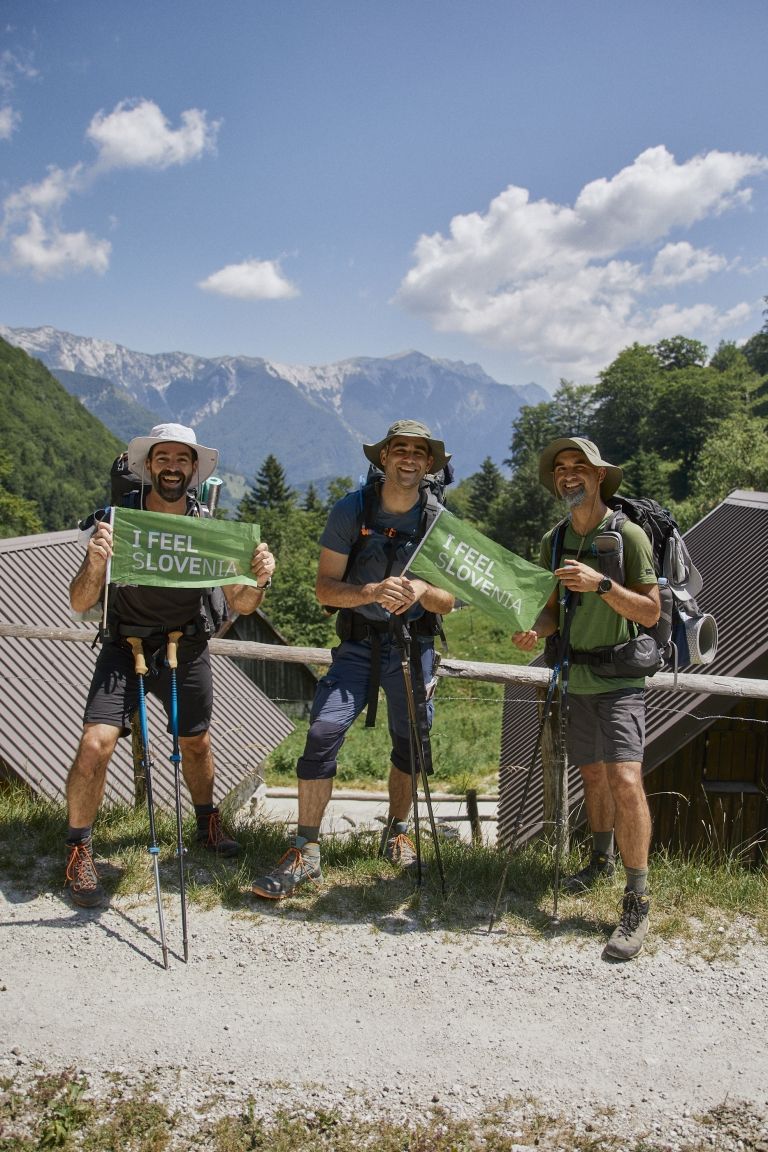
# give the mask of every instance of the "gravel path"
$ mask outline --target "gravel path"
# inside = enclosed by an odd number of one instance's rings
[[[547,1113],[563,1113],[580,1123],[609,1123],[618,1140],[645,1133],[668,1149],[709,1131],[700,1116],[723,1104],[740,1118],[742,1148],[768,1147],[767,946],[749,937],[725,958],[709,963],[679,945],[651,939],[645,953],[631,965],[605,963],[595,937],[565,933],[547,940],[486,929],[453,933],[425,930],[401,917],[377,924],[305,921],[300,913],[255,903],[247,914],[190,907],[190,963],[178,959],[181,935],[176,901],[167,901],[167,931],[172,954],[169,972],[161,967],[155,901],[116,900],[102,912],[75,911],[57,894],[23,897],[7,888],[0,895],[0,1075],[77,1066],[93,1080],[119,1069],[129,1081],[153,1069],[168,1098],[193,1111],[215,1090],[234,1107],[252,1092],[262,1113],[298,1102],[426,1118],[438,1107],[466,1117],[511,1096],[510,1115],[530,1097]],[[739,1148],[737,1137],[708,1146]]]

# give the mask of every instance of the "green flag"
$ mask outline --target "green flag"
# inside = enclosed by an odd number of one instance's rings
[[[408,571],[436,586],[451,592],[460,599],[480,609],[511,633],[530,629],[558,583],[551,573],[505,549],[448,511],[442,508],[409,564]]]
[[[238,584],[257,585],[250,568],[253,549],[259,542],[259,526],[250,523],[175,515],[116,507],[113,522],[113,550],[110,580],[117,583],[166,587],[203,588],[219,585]]]

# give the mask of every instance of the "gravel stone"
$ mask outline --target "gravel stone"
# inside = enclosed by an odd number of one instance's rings
[[[435,931],[412,925],[407,938],[372,915],[370,921],[312,921],[255,903],[249,912],[189,907],[190,964],[183,964],[178,902],[169,894],[164,906],[171,968],[162,969],[154,899],[116,898],[103,910],[75,910],[63,899],[17,893],[6,885],[0,893],[0,968],[3,1026],[0,1036],[0,1075],[34,1076],[75,1067],[87,1075],[92,1092],[107,1091],[116,1071],[128,1087],[151,1075],[161,1099],[191,1117],[230,1114],[252,1096],[257,1116],[271,1116],[275,1110],[336,1110],[347,1119],[387,1116],[418,1122],[443,1113],[468,1119],[498,1105],[507,1109],[512,1132],[539,1113],[562,1115],[585,1131],[612,1132],[618,1141],[646,1139],[648,1148],[679,1150],[696,1139],[708,1144],[712,1109],[725,1110],[729,1119],[715,1136],[718,1149],[768,1148],[768,1062],[764,1030],[768,1003],[768,945],[745,928],[743,943],[712,964],[678,944],[652,938],[640,958],[622,966],[601,961],[602,941],[566,932],[544,938],[497,930]]]

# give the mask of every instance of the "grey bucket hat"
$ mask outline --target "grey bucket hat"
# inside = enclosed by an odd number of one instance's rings
[[[614,495],[621,483],[624,474],[621,468],[602,459],[598,448],[592,441],[581,437],[561,437],[551,442],[542,452],[539,462],[539,480],[553,495],[558,496],[555,486],[553,472],[554,462],[559,453],[569,449],[581,452],[593,467],[605,469],[606,474],[600,488],[601,497],[605,500]]]
[[[363,448],[366,458],[377,467],[381,467],[381,452],[386,446],[390,440],[397,436],[413,437],[426,440],[433,458],[431,469],[433,473],[437,472],[446,465],[451,458],[451,454],[445,451],[444,442],[433,437],[429,428],[423,423],[412,420],[400,420],[393,423],[388,430],[384,438],[373,444],[364,444]]]
[[[218,463],[218,451],[207,447],[198,443],[193,429],[176,423],[167,423],[154,426],[148,436],[134,437],[127,446],[128,463],[130,470],[144,482],[148,481],[146,470],[146,459],[153,447],[158,443],[167,442],[179,443],[194,449],[197,455],[197,475],[194,482],[200,484],[207,480],[216,470]]]

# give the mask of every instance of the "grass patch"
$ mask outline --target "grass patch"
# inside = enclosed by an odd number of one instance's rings
[[[644,1135],[618,1137],[611,1113],[578,1122],[543,1110],[532,1099],[510,1099],[467,1118],[458,1118],[438,1104],[415,1116],[405,1107],[398,1116],[372,1114],[366,1099],[345,1099],[344,1108],[325,1107],[299,1094],[294,1105],[264,1113],[253,1097],[226,1101],[213,1094],[197,1108],[181,1107],[164,1098],[151,1079],[126,1086],[116,1074],[98,1088],[69,1069],[53,1075],[15,1076],[0,1084],[0,1152],[31,1152],[46,1148],[69,1152],[179,1152],[304,1152],[308,1148],[338,1152],[511,1152],[527,1146],[545,1152],[659,1152],[670,1147],[665,1138]],[[695,1119],[695,1136],[675,1138],[677,1152],[700,1152],[704,1149],[759,1149],[761,1145],[762,1118],[746,1104],[724,1104]]]
[[[421,888],[378,857],[379,832],[367,831],[323,840],[323,886],[303,885],[290,900],[274,904],[259,900],[249,891],[256,877],[272,868],[286,847],[286,829],[280,824],[261,822],[236,829],[243,850],[237,861],[221,860],[197,846],[194,817],[185,822],[187,896],[190,904],[202,909],[216,907],[260,915],[301,915],[318,920],[369,922],[373,927],[416,921],[422,926],[466,931],[488,923],[506,867],[506,883],[498,906],[501,930],[538,934],[550,930],[553,870],[552,849],[544,843],[526,845],[509,857],[493,848],[440,838],[440,854],[445,877],[445,895],[441,890],[435,850],[426,822],[421,826],[425,879]],[[707,958],[726,958],[751,930],[768,940],[768,874],[742,867],[738,857],[725,857],[713,851],[682,856],[657,853],[651,857],[652,939],[678,941]],[[66,823],[65,805],[34,797],[22,784],[12,784],[0,790],[0,875],[22,891],[63,890],[64,839]],[[153,899],[154,876],[148,845],[147,812],[116,805],[103,809],[95,827],[94,844],[104,887],[113,898]],[[624,878],[620,867],[613,881],[601,883],[584,896],[559,896],[560,932],[586,936],[607,931],[617,922]],[[163,891],[171,898],[178,890],[175,817],[158,813],[159,864]],[[576,847],[561,863],[564,876],[584,862]]]

